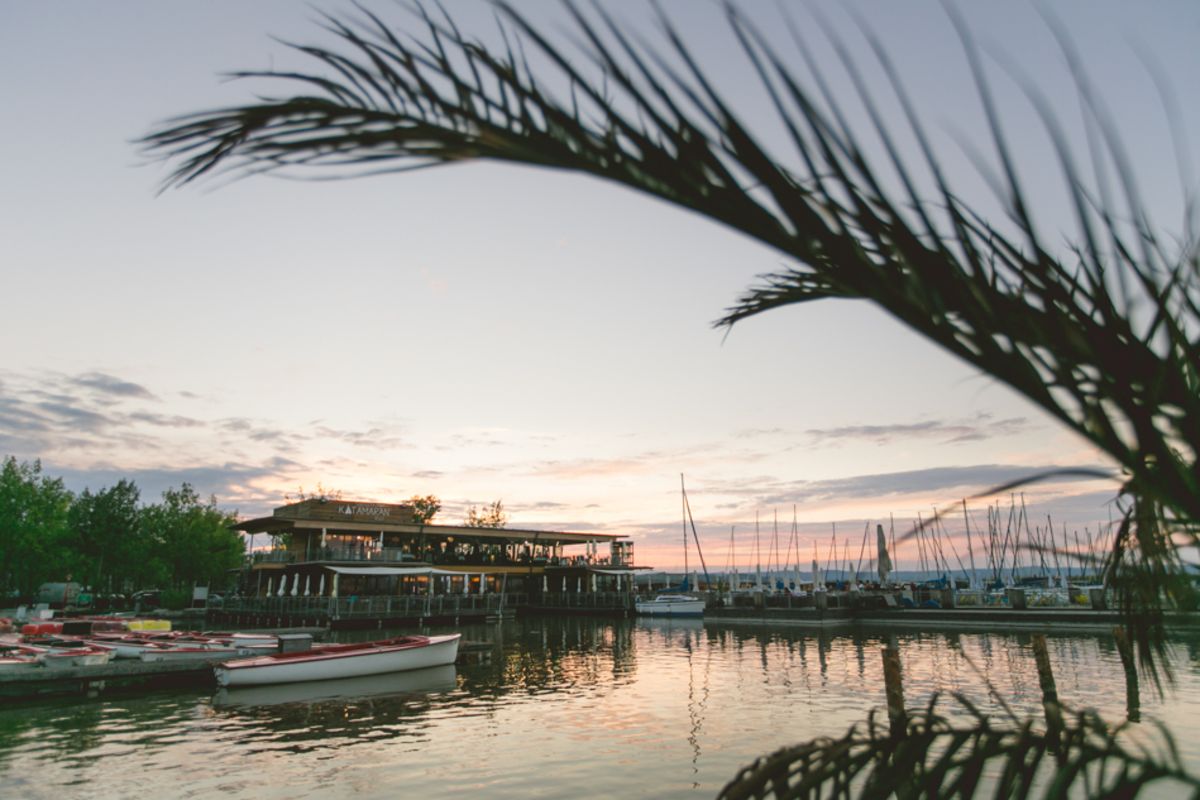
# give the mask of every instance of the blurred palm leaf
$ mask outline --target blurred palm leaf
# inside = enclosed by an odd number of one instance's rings
[[[1010,218],[1003,228],[981,219],[954,194],[895,73],[891,73],[924,161],[915,168],[902,159],[864,84],[858,84],[903,190],[892,194],[830,93],[811,90],[732,7],[728,20],[770,95],[790,138],[793,166],[774,156],[718,93],[666,19],[663,24],[671,62],[598,11],[591,19],[569,5],[597,71],[586,74],[514,9],[500,5],[521,47],[536,49],[570,93],[566,102],[544,90],[516,49],[494,52],[416,7],[425,34],[411,40],[365,10],[359,22],[324,18],[343,49],[295,45],[324,68],[313,72],[239,72],[236,76],[273,79],[301,90],[291,96],[177,118],[141,140],[149,152],[177,163],[166,185],[181,185],[221,169],[241,174],[297,168],[332,167],[337,175],[407,169],[467,159],[493,159],[582,171],[617,181],[711,217],[778,249],[797,263],[746,294],[719,323],[725,325],[780,305],[831,297],[870,299],[925,336],[1016,389],[1115,458],[1138,481],[1137,494],[1188,520],[1200,520],[1200,480],[1195,465],[1200,442],[1200,313],[1196,304],[1200,262],[1191,232],[1172,250],[1146,219],[1114,133],[1101,125],[1098,160],[1108,159],[1120,170],[1128,209],[1101,204],[1081,179],[1054,117],[1045,111],[1046,128],[1060,152],[1065,183],[1078,215],[1080,239],[1065,261],[1040,238],[1023,195],[982,68],[965,28],[960,28],[992,128],[1002,175],[997,190]],[[933,181],[932,201],[917,194],[916,168]],[[1097,107],[1081,81],[1084,103]],[[854,62],[846,55],[845,66],[857,78]]]
[[[665,17],[659,47],[648,43],[597,8],[587,13],[568,3],[580,46],[558,45],[507,4],[499,4],[504,45],[490,48],[460,31],[449,16],[414,7],[415,33],[400,32],[364,8],[356,19],[323,18],[335,46],[293,46],[312,60],[314,70],[235,73],[287,87],[285,95],[170,120],[141,140],[147,151],[176,165],[165,185],[178,187],[206,175],[329,170],[335,176],[404,170],[470,159],[489,159],[579,171],[612,180],[704,215],[773,247],[795,263],[748,291],[717,324],[728,326],[764,310],[824,298],[860,298],[873,302],[925,337],[1016,390],[1111,456],[1124,472],[1127,508],[1107,575],[1121,598],[1145,665],[1163,648],[1162,605],[1193,603],[1192,584],[1178,558],[1179,546],[1196,544],[1200,509],[1200,258],[1191,226],[1174,240],[1156,230],[1144,211],[1129,164],[1065,37],[1061,37],[1085,110],[1092,177],[1085,181],[1055,113],[1035,89],[1026,90],[1057,152],[1078,228],[1075,243],[1066,249],[1049,244],[1038,230],[979,55],[967,29],[953,14],[993,137],[994,187],[1006,218],[990,222],[959,198],[881,45],[867,37],[905,115],[903,125],[885,119],[843,42],[832,38],[872,125],[856,132],[798,32],[793,32],[807,80],[734,7],[727,7],[728,23],[771,100],[786,134],[788,152],[779,157],[720,93]],[[906,160],[895,143],[901,127],[916,140],[920,157]],[[883,143],[883,159],[869,158],[865,136]],[[557,94],[530,69],[529,52]]]
[[[885,798],[1002,797],[1132,797],[1144,789],[1181,796],[1200,796],[1200,781],[1185,772],[1170,737],[1161,728],[1137,731],[1127,725],[1111,728],[1092,713],[1072,714],[1055,741],[1029,721],[992,721],[978,712],[965,698],[957,697],[965,720],[955,720],[938,713],[936,696],[925,710],[910,715],[906,735],[895,737],[871,715],[866,724],[853,726],[841,739],[822,739],[782,749],[745,767],[718,795],[725,800],[774,797],[779,799],[833,797]]]

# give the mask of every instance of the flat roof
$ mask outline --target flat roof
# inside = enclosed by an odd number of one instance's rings
[[[458,536],[481,539],[559,544],[584,544],[592,542],[611,542],[622,538],[621,534],[572,532],[503,528],[494,528],[379,521],[372,522],[308,519],[290,519],[273,516],[241,521],[230,526],[233,530],[240,530],[249,533],[280,533],[296,531],[317,531],[323,529],[336,532],[375,533],[399,533],[445,537]]]

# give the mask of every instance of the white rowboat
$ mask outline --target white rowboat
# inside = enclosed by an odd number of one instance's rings
[[[213,705],[220,707],[249,707],[296,703],[319,704],[332,702],[341,703],[348,699],[389,697],[399,695],[453,690],[456,686],[456,668],[452,664],[427,668],[341,679],[229,688],[219,690],[213,699]]]
[[[461,633],[436,636],[412,636],[364,643],[323,645],[307,651],[262,656],[221,663],[214,668],[218,684],[223,687],[259,685],[345,678],[409,670],[452,664],[456,661]]]

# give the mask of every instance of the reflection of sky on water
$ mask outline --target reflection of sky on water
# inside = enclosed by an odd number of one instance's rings
[[[494,641],[493,659],[425,675],[383,676],[331,686],[268,687],[256,696],[240,692],[152,694],[91,701],[54,701],[0,709],[0,778],[12,796],[58,798],[86,786],[88,795],[107,799],[152,791],[165,796],[301,797],[336,796],[393,797],[411,792],[418,775],[422,794],[433,797],[474,793],[490,797],[567,796],[710,797],[753,757],[816,735],[839,734],[884,702],[881,651],[889,632],[838,633],[708,626],[698,620],[614,622],[549,618],[465,630],[465,639]],[[962,692],[990,714],[1001,711],[987,693],[987,680],[1017,712],[1041,714],[1040,695],[1027,633],[898,633],[908,706],[924,705],[937,692]],[[1073,635],[1048,638],[1060,698],[1069,705],[1095,705],[1113,722],[1125,718],[1125,681],[1111,636]],[[1164,720],[1173,731],[1186,760],[1200,769],[1200,641],[1182,638],[1171,649],[1178,682],[1164,703],[1143,687],[1142,708],[1146,720]]]

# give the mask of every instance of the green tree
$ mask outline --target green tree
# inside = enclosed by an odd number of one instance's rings
[[[301,502],[307,500],[315,500],[326,501],[339,500],[343,499],[343,494],[342,490],[325,487],[322,483],[318,482],[315,489],[310,492],[305,490],[303,486],[298,487],[296,494],[286,494],[284,498],[290,502]]]
[[[416,522],[423,524],[431,522],[436,515],[441,510],[442,506],[440,499],[433,495],[419,496],[421,495],[414,495],[404,502],[413,508],[413,515]]]
[[[9,455],[0,467],[0,595],[6,596],[14,592],[23,597],[30,597],[42,582],[66,580],[71,567],[67,560],[68,518],[72,497],[60,478],[52,478],[43,474],[40,461],[20,462]]]
[[[88,488],[75,498],[68,515],[76,579],[83,581],[95,591],[108,592],[124,592],[136,588],[144,566],[153,555],[142,532],[139,511],[139,490],[132,481],[121,479],[116,485],[94,493]]]
[[[489,528],[505,528],[509,519],[503,508],[502,500],[498,499],[491,504],[480,509],[473,505],[468,508],[467,515],[464,525],[468,527]]]
[[[143,526],[153,546],[156,561],[162,566],[158,585],[172,589],[185,590],[197,585],[223,588],[228,583],[229,572],[241,566],[245,550],[244,538],[229,527],[237,521],[234,515],[219,510],[213,497],[204,502],[190,484],[184,483],[177,489],[164,490],[161,502],[142,508]]]

